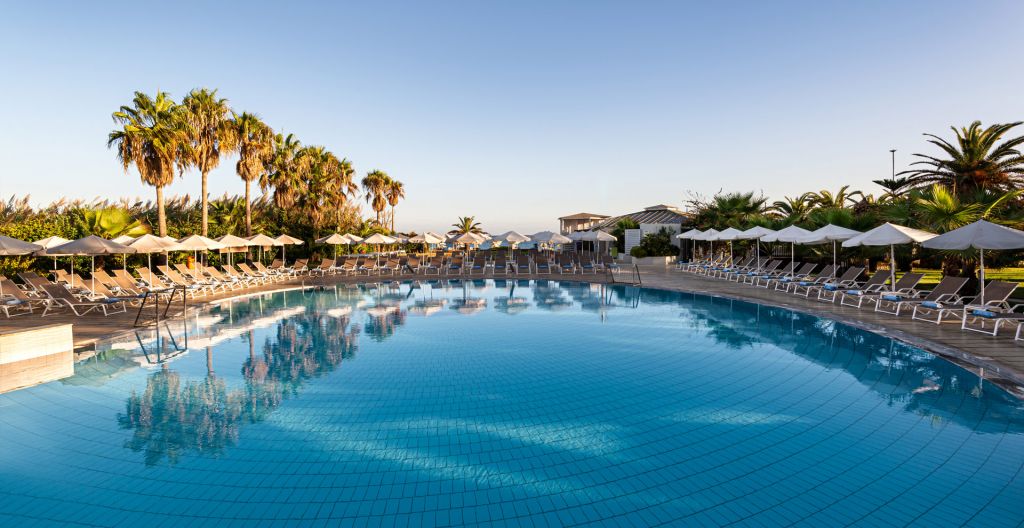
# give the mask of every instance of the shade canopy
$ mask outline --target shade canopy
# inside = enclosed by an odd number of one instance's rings
[[[429,232],[419,234],[409,238],[408,241],[413,243],[417,243],[438,244],[444,242],[444,239],[433,234]]]
[[[120,236],[113,238],[112,241],[122,244],[129,245],[135,240],[135,238],[127,235],[120,235]]]
[[[347,233],[342,236],[347,240],[346,244],[356,244],[364,241],[363,238],[351,233]]]
[[[282,234],[274,239],[282,245],[298,245],[305,244],[303,240],[292,237],[286,234]]]
[[[762,226],[756,226],[743,231],[734,238],[737,239],[760,239],[768,235],[776,233],[776,231]]]
[[[807,230],[791,224],[790,226],[769,234],[762,236],[760,240],[766,242],[785,242],[794,243],[798,242],[800,238],[801,238],[811,233]]]
[[[711,228],[698,234],[696,234],[691,238],[694,240],[711,241],[715,240],[712,238],[718,235],[719,231],[715,229]]]
[[[40,246],[44,249],[48,249],[57,246],[70,242],[70,240],[59,236],[52,236],[37,240],[32,243]]]
[[[259,234],[251,236],[247,239],[251,245],[256,246],[266,247],[271,246],[283,246],[284,244],[275,239],[263,234]]]
[[[42,245],[32,243],[1,235],[0,236],[0,255],[4,256],[25,255],[44,249]]]
[[[398,241],[394,238],[380,233],[376,233],[362,240],[363,243],[368,244],[392,244]]]
[[[344,235],[334,233],[334,234],[316,239],[315,243],[321,244],[336,245],[347,244],[351,243],[349,239]]]
[[[261,245],[254,242],[248,239],[229,234],[218,238],[215,240],[225,247],[245,247]]]
[[[703,231],[696,229],[691,229],[677,235],[676,236],[677,239],[693,239],[695,236],[703,233]]]
[[[603,242],[612,242],[617,240],[616,237],[608,233],[599,230],[597,231],[579,231],[570,233],[569,238],[578,241]]]
[[[91,235],[60,245],[46,249],[44,253],[48,255],[80,255],[91,256],[113,254],[125,254],[138,252],[135,248],[114,242],[95,235]]]
[[[1014,229],[982,220],[973,223],[937,236],[926,241],[921,246],[932,249],[953,250],[979,249],[988,250],[1004,250],[1024,248],[1024,231]]]
[[[830,242],[847,240],[863,233],[862,232],[831,224],[829,224],[812,232],[795,242],[802,244],[824,244]]]
[[[493,238],[496,240],[512,243],[521,243],[530,241],[530,237],[522,234],[515,231],[509,231],[498,235]]]
[[[145,234],[135,239],[127,245],[135,249],[139,253],[152,253],[178,250],[179,245],[176,241],[172,243],[163,238],[150,234]]]
[[[451,237],[450,239],[451,242],[462,244],[479,244],[485,241],[484,238],[474,233],[464,233]]]
[[[538,243],[561,244],[571,243],[572,239],[560,234],[549,231],[544,231],[530,235],[530,240]]]
[[[179,240],[177,250],[188,251],[198,251],[223,249],[229,247],[227,244],[198,235],[192,235]]]
[[[723,241],[731,241],[737,239],[738,235],[742,235],[742,231],[731,227],[721,231],[715,236],[714,240]]]
[[[842,247],[871,246],[881,246],[898,245],[926,241],[936,236],[936,234],[903,226],[887,223],[842,242]]]

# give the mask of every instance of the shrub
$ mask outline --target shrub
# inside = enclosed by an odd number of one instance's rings
[[[630,255],[636,258],[643,258],[648,256],[647,252],[642,245],[634,246],[630,251]]]

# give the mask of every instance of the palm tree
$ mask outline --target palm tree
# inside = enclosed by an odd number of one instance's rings
[[[452,225],[453,229],[447,233],[451,235],[459,235],[469,233],[483,233],[480,222],[475,222],[475,217],[471,216],[466,217],[459,217],[457,222]]]
[[[816,193],[810,193],[804,194],[813,206],[827,208],[840,208],[844,207],[849,203],[857,203],[856,197],[859,196],[863,197],[863,193],[859,191],[848,192],[849,185],[844,185],[834,194],[827,190],[822,190]]]
[[[376,212],[376,222],[381,226],[381,213],[385,208],[387,204],[386,191],[391,180],[389,176],[383,171],[375,170],[370,172],[363,179],[361,183],[366,195],[366,201],[371,204],[372,209]]]
[[[355,171],[351,161],[346,158],[342,158],[334,167],[332,171],[334,177],[337,181],[335,186],[336,190],[335,202],[336,224],[335,228],[340,230],[346,210],[348,199],[356,196],[359,188],[354,179]]]
[[[1024,143],[1024,136],[1015,137],[998,144],[1009,131],[1022,123],[995,124],[983,129],[980,121],[975,121],[970,126],[959,129],[951,127],[956,136],[956,145],[932,134],[924,134],[930,138],[928,142],[940,148],[947,157],[942,158],[921,154],[913,154],[920,159],[910,165],[923,167],[900,172],[899,175],[907,175],[915,186],[921,187],[937,183],[945,186],[955,194],[982,190],[1007,192],[1024,184],[1024,157],[1016,147]]]
[[[397,180],[391,180],[388,184],[385,190],[385,194],[388,202],[391,207],[391,231],[394,232],[395,208],[400,199],[404,199],[405,195],[404,184]]]
[[[274,152],[266,171],[260,175],[260,185],[264,192],[273,187],[273,197],[275,205],[282,209],[288,209],[294,205],[298,197],[306,191],[301,168],[299,164],[298,154],[302,147],[300,142],[291,134],[286,135],[278,134],[274,138]]]
[[[163,188],[173,181],[175,170],[182,171],[184,162],[183,151],[186,145],[186,139],[179,125],[180,109],[166,92],[157,92],[153,98],[141,92],[136,92],[131,106],[123,106],[112,114],[112,119],[121,126],[108,134],[107,147],[116,147],[118,158],[126,172],[131,164],[136,167],[143,182],[156,188],[159,236],[167,236],[167,227]]]
[[[813,208],[809,199],[809,192],[795,198],[787,197],[780,201],[775,201],[769,209],[773,212],[785,217],[789,223],[803,222],[806,218]]]
[[[245,201],[246,205],[245,224],[245,231],[247,236],[252,236],[251,203],[251,183],[264,174],[274,155],[274,134],[270,127],[263,123],[257,115],[248,113],[234,116],[235,134],[239,155],[239,160],[236,165],[236,171],[245,183]]]
[[[125,209],[117,207],[106,207],[104,208],[83,210],[76,222],[77,227],[81,232],[95,235],[110,239],[124,235],[133,237],[137,237],[149,232],[145,225],[135,218]]]
[[[765,210],[766,199],[762,196],[757,196],[752,192],[741,193],[735,192],[715,195],[709,203],[704,204],[697,210],[693,221],[695,225],[706,225],[721,228],[720,226],[743,227],[761,219]]]
[[[910,178],[906,177],[896,177],[877,180],[872,181],[886,190],[886,193],[878,199],[884,201],[896,199],[902,196],[913,184]]]
[[[191,91],[182,101],[182,113],[184,129],[189,141],[189,147],[186,151],[188,164],[197,168],[201,172],[202,236],[208,235],[208,173],[218,166],[222,154],[234,150],[235,136],[231,113],[227,99],[217,99],[217,91],[203,88]]]

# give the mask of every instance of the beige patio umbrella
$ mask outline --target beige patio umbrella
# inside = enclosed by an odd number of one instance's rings
[[[315,240],[316,244],[325,244],[334,246],[334,258],[337,259],[337,245],[350,244],[351,242],[347,235],[342,235],[335,233]]]
[[[190,250],[194,252],[194,257],[198,262],[198,252],[201,251],[217,250],[229,247],[222,242],[198,235],[191,235],[178,240],[178,250],[185,251]]]
[[[265,247],[280,246],[285,245],[275,239],[263,234],[258,234],[248,238],[251,245],[259,247],[260,255],[259,261],[263,263],[263,252]]]
[[[250,246],[254,245],[250,240],[230,234],[218,238],[217,241],[225,246],[222,250],[223,253],[227,253],[229,258],[229,265],[233,263],[233,253],[240,252],[247,252]]]
[[[34,241],[33,243],[38,245],[44,248],[40,251],[37,251],[36,255],[42,255],[44,250],[70,242],[70,240],[59,236],[52,236]],[[54,273],[56,273],[57,267],[57,256],[53,256],[54,266]]]
[[[42,245],[27,242],[6,236],[0,235],[0,256],[15,256],[32,254],[43,249]],[[0,296],[3,296],[2,282],[0,280]]]
[[[286,234],[282,234],[275,238],[275,240],[281,243],[282,251],[282,262],[286,264],[285,247],[288,245],[301,245],[305,242],[303,240],[292,237]]]
[[[127,245],[135,249],[137,253],[143,253],[147,254],[148,266],[152,270],[152,254],[178,250],[179,245],[177,241],[171,242],[164,238],[150,234],[146,234],[134,239]]]
[[[53,255],[86,256],[91,257],[91,285],[90,290],[95,294],[95,256],[99,255],[137,253],[135,248],[114,242],[95,235],[90,235],[55,247],[44,250],[46,254]],[[74,279],[73,267],[72,263],[72,283]]]
[[[973,223],[948,232],[925,241],[922,246],[928,248],[946,250],[958,250],[977,249],[979,254],[980,305],[985,305],[985,293],[984,250],[1001,250],[1018,249],[1024,247],[1024,231],[1014,229],[996,224],[983,220],[979,220]]]
[[[385,244],[392,244],[398,241],[394,238],[380,233],[376,233],[362,240],[363,243],[368,244],[373,244],[377,246],[377,257],[379,262],[380,245]]]

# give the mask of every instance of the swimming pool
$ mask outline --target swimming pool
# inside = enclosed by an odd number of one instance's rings
[[[972,373],[915,348],[835,322],[785,310],[704,296],[627,287],[553,281],[478,281],[366,284],[263,295],[222,304],[201,314],[161,325],[159,338],[150,331],[117,339],[95,358],[78,363],[72,377],[0,395],[0,524],[53,522],[127,526],[251,524],[258,519],[283,524],[455,525],[500,522],[537,525],[568,525],[604,522],[628,525],[938,525],[1017,526],[1024,521],[1024,403]]]

